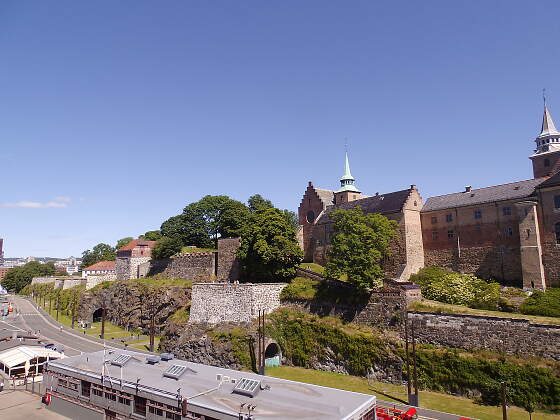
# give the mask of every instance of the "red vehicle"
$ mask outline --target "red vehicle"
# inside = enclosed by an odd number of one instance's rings
[[[395,408],[377,407],[376,412],[378,420],[415,420],[418,418],[416,409],[412,407],[405,412],[401,410]]]

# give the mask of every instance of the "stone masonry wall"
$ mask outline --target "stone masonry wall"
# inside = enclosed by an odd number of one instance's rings
[[[43,284],[54,283],[54,288],[59,289],[57,288],[62,288],[63,284],[63,280],[53,277],[33,277],[32,280],[31,284],[33,285],[38,284]]]
[[[65,279],[63,282],[62,289],[64,290],[72,288],[78,286],[87,284],[86,283],[86,279],[78,278],[80,279]]]
[[[196,282],[205,282],[212,281],[215,277],[215,252],[206,252],[204,253],[192,253],[180,254],[170,259],[169,263],[163,272],[164,275],[175,278],[179,278]]]
[[[103,282],[108,281],[113,281],[117,280],[116,273],[108,273],[110,274],[94,275],[88,275],[86,278],[86,290],[88,290]]]
[[[217,277],[219,282],[234,282],[239,280],[240,272],[240,264],[237,256],[237,252],[240,246],[240,238],[229,238],[218,240],[218,258]]]
[[[268,314],[280,306],[280,293],[287,284],[281,283],[244,284],[234,283],[199,283],[192,286],[192,299],[189,323],[200,323],[215,324],[225,322],[239,323],[244,322],[250,322],[258,316],[258,311],[262,309]]]
[[[560,361],[560,326],[532,324],[529,320],[452,314],[441,314],[413,312],[409,314],[409,318],[415,322],[416,335],[419,342],[466,349],[479,348],[512,354],[531,356],[534,355]]]

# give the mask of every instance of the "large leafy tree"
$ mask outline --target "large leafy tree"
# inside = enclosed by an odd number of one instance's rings
[[[162,237],[155,245],[152,251],[152,256],[156,259],[160,259],[169,258],[181,251],[183,245],[181,241],[178,237]]]
[[[360,206],[348,210],[342,209],[331,211],[330,216],[334,223],[334,234],[328,254],[328,261],[325,272],[326,276],[333,278],[339,278],[343,275],[347,275],[348,281],[362,289],[381,287],[383,278],[383,270],[380,263],[384,258],[390,254],[390,241],[396,234],[396,222],[389,219],[382,215],[375,213],[364,214]]]
[[[151,231],[147,231],[145,234],[141,235],[140,234],[140,239],[142,239],[150,241],[156,241],[162,238],[162,235],[160,230],[153,230]]]
[[[87,250],[82,253],[82,262],[81,267],[82,269],[101,261],[111,261],[116,259],[116,253],[114,248],[107,244],[101,243],[94,246],[92,250]]]
[[[172,217],[163,223],[161,227],[161,235],[168,237],[178,237],[184,245],[194,245],[200,247],[210,247],[215,246],[219,237],[225,238],[239,236],[249,214],[248,208],[242,203],[223,195],[217,196],[207,195],[200,200],[186,206],[182,214]]]
[[[117,241],[115,248],[117,250],[122,247],[126,245],[132,241],[134,239],[131,237],[126,237]]]
[[[249,198],[247,202],[250,213],[255,213],[260,210],[271,208],[275,208],[271,200],[266,199],[259,194],[255,194]],[[283,209],[282,213],[290,225],[295,229],[299,226],[299,222],[296,213],[287,209]]]
[[[273,208],[267,208],[258,211],[250,216],[241,236],[241,246],[238,252],[245,278],[250,281],[259,282],[290,281],[295,275],[295,267],[301,262],[303,255],[297,242],[295,229],[288,222],[280,210]]]
[[[55,269],[53,263],[42,264],[36,261],[32,261],[22,266],[16,267],[8,271],[1,283],[6,289],[16,291],[14,292],[19,292],[26,286],[31,283],[33,277],[54,275]]]

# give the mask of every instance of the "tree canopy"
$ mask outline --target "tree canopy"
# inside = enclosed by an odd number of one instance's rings
[[[348,281],[362,289],[381,287],[383,278],[383,270],[380,263],[384,258],[390,254],[390,241],[396,234],[396,222],[389,219],[382,215],[375,213],[365,214],[358,205],[355,209],[344,209],[334,210],[329,214],[334,223],[333,237],[328,253],[328,260],[325,273],[327,277],[338,278],[346,274]]]
[[[181,241],[178,237],[162,237],[155,245],[152,251],[153,258],[158,259],[162,259],[169,258],[181,251],[183,245]]]
[[[42,264],[36,261],[32,261],[22,266],[13,268],[8,271],[1,283],[7,290],[18,292],[31,283],[33,277],[54,275],[55,269],[53,262]]]
[[[280,210],[273,208],[266,208],[251,214],[241,236],[241,246],[238,252],[242,268],[247,279],[256,282],[290,281],[295,275],[295,267],[301,262],[303,255],[302,251],[297,242],[295,229],[288,222]]]
[[[87,250],[82,253],[83,257],[81,267],[82,269],[101,261],[111,261],[116,259],[116,253],[114,248],[109,245],[104,243],[101,243],[94,246],[92,250]]]
[[[141,234],[139,238],[142,239],[149,241],[156,241],[162,238],[162,235],[160,230],[151,230],[153,231],[148,231],[144,234],[142,236]]]
[[[131,237],[126,237],[117,241],[117,243],[115,247],[115,250],[117,250],[122,247],[126,245],[132,241],[134,239]]]

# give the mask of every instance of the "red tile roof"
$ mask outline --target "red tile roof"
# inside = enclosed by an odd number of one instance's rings
[[[138,246],[148,246],[150,249],[154,247],[156,243],[156,241],[149,241],[141,239],[134,239],[126,245],[118,249],[118,251],[125,251],[132,250]]]
[[[115,271],[115,267],[116,263],[115,261],[101,261],[99,262],[94,264],[90,266],[85,268],[84,271]]]

